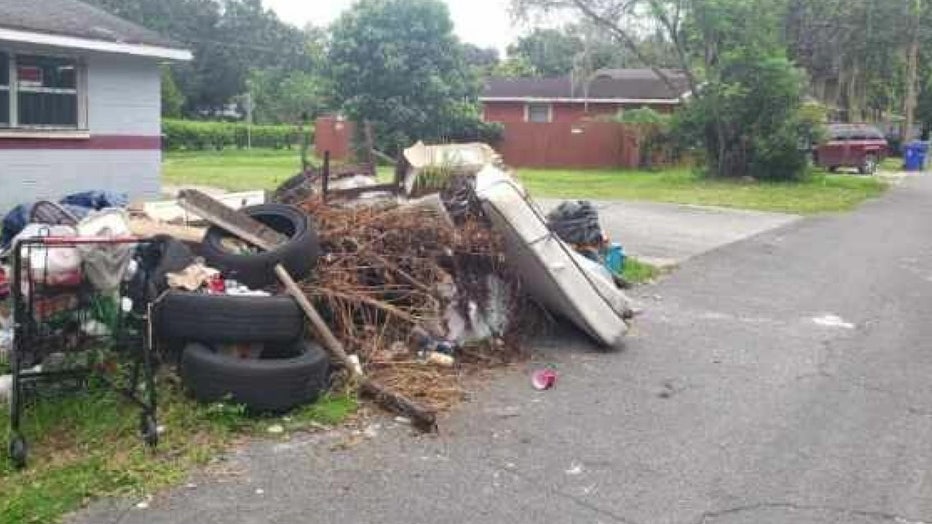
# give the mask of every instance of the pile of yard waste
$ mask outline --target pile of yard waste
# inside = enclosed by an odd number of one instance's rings
[[[109,229],[95,229],[94,236],[119,239],[147,237],[115,264],[106,290],[87,282],[92,264],[78,249],[69,263],[75,281],[54,281],[53,246],[44,244],[45,259],[20,256],[17,244],[27,237],[67,237],[74,243],[84,236],[68,202],[25,205],[3,221],[7,260],[16,257],[25,275],[39,275],[40,285],[0,308],[0,344],[22,353],[39,338],[35,334],[66,336],[56,330],[73,329],[81,339],[88,329],[102,330],[98,323],[69,323],[66,317],[94,302],[82,293],[104,294],[149,324],[153,351],[166,368],[175,369],[192,396],[206,402],[230,401],[255,413],[282,412],[312,401],[331,388],[359,387],[383,406],[405,415],[442,411],[462,399],[464,374],[513,362],[527,356],[527,339],[556,317],[568,319],[602,346],[619,345],[633,314],[619,277],[624,260],[620,247],[604,238],[595,208],[586,202],[567,202],[545,217],[491,149],[481,144],[430,146],[419,144],[407,150],[392,184],[378,184],[374,176],[343,169],[333,178],[327,167],[299,174],[276,192],[272,202],[232,209],[197,191],[183,191],[177,201],[186,220],[161,221],[145,209],[127,209],[125,197],[93,202],[93,213],[107,213]],[[68,285],[79,298],[56,309],[57,321],[47,325],[50,315],[36,315],[34,298]],[[12,270],[0,267],[0,294],[11,295]],[[10,327],[15,323],[32,326],[15,344]],[[34,357],[28,364],[42,367],[54,352]],[[147,208],[163,214],[174,202]],[[116,341],[121,323],[110,323]],[[97,257],[116,252],[99,247]]]

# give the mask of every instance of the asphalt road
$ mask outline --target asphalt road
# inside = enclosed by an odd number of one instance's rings
[[[909,181],[851,214],[806,219],[692,259],[660,284],[640,290],[647,310],[624,350],[600,354],[571,332],[546,338],[539,360],[557,362],[560,374],[556,390],[533,392],[522,369],[499,375],[470,402],[442,421],[440,437],[415,437],[403,426],[381,420],[362,441],[342,431],[250,445],[229,458],[220,473],[197,475],[194,489],[183,487],[154,499],[148,509],[136,509],[133,501],[104,502],[77,516],[77,523],[284,523],[288,522],[417,524],[458,523],[795,523],[932,523],[932,238],[932,177]]]
[[[663,203],[614,200],[616,201],[595,201],[603,228],[610,238],[621,243],[626,252],[641,260],[660,266],[677,265],[697,255],[787,224],[800,219],[798,215],[703,206]],[[538,201],[545,213],[558,205],[562,200],[545,199]]]

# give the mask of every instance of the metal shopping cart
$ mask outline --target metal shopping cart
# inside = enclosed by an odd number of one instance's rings
[[[10,360],[11,374],[9,456],[16,467],[26,466],[27,443],[20,426],[29,399],[38,401],[49,395],[73,394],[86,389],[90,381],[111,388],[140,408],[140,434],[147,445],[155,447],[158,441],[153,349],[150,321],[149,285],[144,256],[153,240],[130,237],[39,236],[18,241],[12,249],[12,287],[14,339]]]

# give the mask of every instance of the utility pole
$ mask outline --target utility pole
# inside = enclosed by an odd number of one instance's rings
[[[904,106],[905,120],[903,134],[904,143],[908,143],[912,138],[912,130],[914,125],[915,111],[917,106],[919,41],[922,9],[922,0],[914,0],[914,9],[911,14],[912,38],[907,51],[907,91]]]

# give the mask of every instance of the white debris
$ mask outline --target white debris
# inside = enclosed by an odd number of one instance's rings
[[[9,400],[12,389],[12,375],[9,374],[0,376],[0,401],[5,402]]]
[[[271,434],[280,434],[284,432],[284,427],[280,424],[272,424],[274,425],[270,425],[267,429],[267,432]]]
[[[151,495],[147,495],[142,501],[138,502],[135,506],[137,509],[148,509],[152,500],[152,496]]]
[[[363,375],[363,371],[360,360],[358,355],[353,354],[348,356],[348,360],[351,364],[355,374],[360,376]]]
[[[394,419],[395,422],[400,424],[411,425],[412,422],[410,418],[401,416],[396,416]]]
[[[583,468],[582,464],[577,462],[573,462],[569,468],[564,472],[568,475],[579,475],[583,472]]]
[[[842,318],[833,314],[827,314],[822,316],[813,318],[812,321],[818,325],[828,327],[850,329],[854,329],[856,326],[852,323],[846,321]]]
[[[258,488],[255,490],[255,494],[258,495],[262,495],[265,493],[263,488]]]

